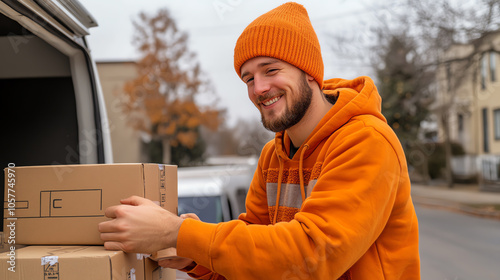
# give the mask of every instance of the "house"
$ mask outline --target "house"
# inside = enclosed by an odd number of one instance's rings
[[[108,115],[109,127],[113,151],[114,163],[148,162],[142,149],[144,148],[140,133],[127,124],[127,116],[122,112],[123,100],[123,88],[126,82],[133,80],[137,77],[137,69],[135,61],[98,61],[96,64]]]
[[[500,63],[500,30],[488,34],[467,44],[456,44],[444,51],[437,73],[437,79],[438,85],[436,101],[432,109],[437,119],[442,118],[445,122],[439,122],[438,139],[443,140],[447,132],[451,141],[461,144],[467,156],[454,157],[452,161],[452,168],[455,176],[469,177],[477,175],[481,185],[484,189],[500,190],[500,76],[498,67]]]

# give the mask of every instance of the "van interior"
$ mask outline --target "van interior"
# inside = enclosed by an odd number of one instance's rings
[[[0,104],[0,114],[3,122],[0,143],[1,150],[0,163],[2,170],[12,163],[17,166],[80,163],[78,148],[79,142],[78,130],[77,109],[69,58],[43,40],[33,34],[15,21],[0,13],[0,95],[2,100]],[[0,172],[0,177],[3,187],[4,181],[4,172]],[[0,197],[4,202],[4,192],[2,187]]]

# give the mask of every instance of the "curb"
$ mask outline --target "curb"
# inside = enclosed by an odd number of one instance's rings
[[[500,219],[500,211],[491,210],[483,209],[479,209],[465,205],[459,205],[459,210],[466,213],[470,214],[487,218],[498,219]]]
[[[484,209],[480,209],[463,204],[458,202],[448,201],[433,198],[416,196],[412,196],[413,202],[420,205],[432,207],[443,208],[449,210],[456,211],[476,216],[487,218],[496,219],[500,219],[500,211]],[[489,204],[483,204],[486,206]]]

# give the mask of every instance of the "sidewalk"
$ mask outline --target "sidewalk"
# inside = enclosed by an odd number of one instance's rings
[[[500,193],[496,192],[488,192],[480,191],[478,185],[468,185],[456,184],[454,188],[450,189],[443,185],[423,185],[415,183],[412,183],[412,198],[415,204],[446,208],[452,210],[459,211],[484,217],[500,219]]]

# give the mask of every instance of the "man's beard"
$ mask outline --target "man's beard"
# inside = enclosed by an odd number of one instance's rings
[[[303,73],[301,81],[302,81],[299,87],[299,93],[298,100],[291,104],[292,108],[285,106],[285,112],[281,116],[274,120],[270,118],[266,120],[262,112],[261,113],[261,121],[264,127],[269,130],[275,132],[279,132],[287,129],[293,126],[299,122],[303,118],[307,111],[311,103],[312,97],[312,90],[308,85],[305,73]],[[293,98],[290,94],[286,98]]]

